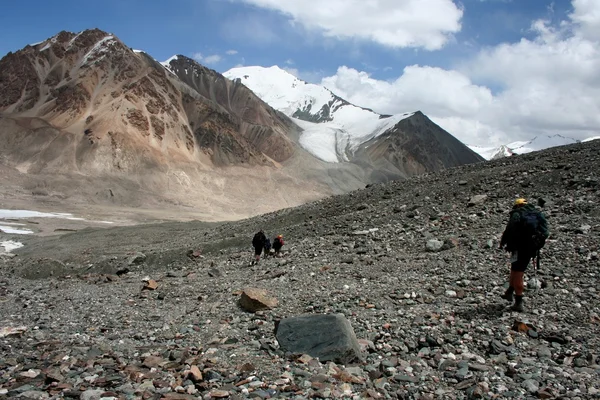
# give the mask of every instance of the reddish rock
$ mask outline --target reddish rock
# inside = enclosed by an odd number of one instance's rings
[[[271,309],[277,306],[278,302],[276,298],[269,296],[265,289],[247,288],[241,294],[239,302],[241,307],[247,311],[252,312]]]

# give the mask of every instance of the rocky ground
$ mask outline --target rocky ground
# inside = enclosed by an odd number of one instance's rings
[[[56,237],[30,237],[15,257],[4,256],[0,262],[0,398],[156,399],[239,398],[395,398],[407,399],[528,398],[600,398],[600,309],[598,277],[600,140],[418,177],[407,181],[373,186],[352,193],[234,223],[212,224],[189,222],[85,230]],[[509,267],[507,255],[497,247],[512,201],[518,196],[543,199],[552,234],[543,252],[540,270],[527,272],[526,313],[513,313],[501,298]],[[277,321],[287,317],[340,312],[349,320],[364,352],[363,361],[342,365],[282,351],[273,331]],[[281,232],[287,240],[283,257],[263,260],[252,267],[251,236],[260,227],[272,236]],[[250,313],[239,306],[240,294],[247,288],[263,289],[278,301],[274,308]]]

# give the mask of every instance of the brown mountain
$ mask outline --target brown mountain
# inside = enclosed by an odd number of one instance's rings
[[[204,219],[233,219],[298,204],[327,195],[355,189],[375,180],[404,176],[479,160],[463,156],[460,141],[445,149],[446,141],[440,141],[444,162],[437,160],[435,155],[422,156],[422,144],[413,146],[418,155],[400,142],[415,143],[410,126],[403,127],[401,139],[390,132],[383,141],[387,144],[358,150],[354,162],[329,164],[315,158],[298,145],[300,129],[285,115],[271,108],[238,80],[232,81],[186,57],[173,57],[168,64],[161,64],[142,52],[133,51],[113,35],[94,29],[77,33],[63,32],[43,42],[6,55],[0,62],[0,162],[11,182],[24,189],[19,195],[33,195],[48,202],[59,201],[63,204],[104,204],[156,208],[167,205],[190,206]],[[420,129],[419,142],[428,141],[428,129]],[[402,146],[401,157],[395,155],[398,146]],[[406,159],[414,160],[405,169]]]

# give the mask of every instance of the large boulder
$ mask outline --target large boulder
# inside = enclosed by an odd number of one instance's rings
[[[346,364],[363,359],[358,341],[349,321],[341,314],[311,315],[313,314],[283,319],[276,325],[275,334],[280,346],[283,351],[294,354],[307,354],[320,360],[321,362],[332,361],[339,363]]]

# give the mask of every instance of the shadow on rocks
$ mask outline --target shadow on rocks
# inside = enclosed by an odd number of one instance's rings
[[[505,313],[507,308],[505,304],[489,303],[491,304],[485,304],[479,305],[473,308],[465,308],[457,311],[457,315],[466,320],[481,319],[495,319],[501,317]]]

